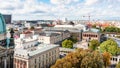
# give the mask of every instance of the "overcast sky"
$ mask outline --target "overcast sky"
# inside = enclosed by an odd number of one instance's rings
[[[0,13],[5,14],[12,14],[13,16],[13,20],[17,20],[21,19],[25,20],[30,19],[30,20],[41,19],[61,19],[65,18],[72,19],[85,19],[85,18],[88,19],[87,17],[89,15],[91,15],[91,18],[94,19],[120,19],[120,0],[0,0]],[[83,18],[83,16],[86,16],[86,17]]]

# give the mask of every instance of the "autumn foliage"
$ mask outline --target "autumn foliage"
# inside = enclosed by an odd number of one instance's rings
[[[61,59],[58,59],[54,65],[50,67],[53,68],[103,68],[104,64],[102,55],[97,51],[87,50],[89,49],[85,50],[81,49],[77,49],[75,52],[71,53],[70,53],[65,57]]]

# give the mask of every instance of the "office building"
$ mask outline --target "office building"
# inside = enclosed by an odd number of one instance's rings
[[[11,24],[12,16],[13,15],[6,15],[8,14],[4,15],[3,16],[5,20],[6,24]]]

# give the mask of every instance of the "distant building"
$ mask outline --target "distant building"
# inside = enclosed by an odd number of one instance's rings
[[[35,22],[25,21],[24,26],[28,28],[35,27],[36,25],[36,23]]]
[[[82,33],[82,40],[84,40],[89,41],[94,39],[100,41],[101,36],[101,32],[100,34],[99,30],[95,29],[91,29]]]
[[[60,48],[60,55],[62,56],[63,55],[67,55],[67,54],[75,51],[75,49],[65,48],[60,47],[59,50]]]
[[[58,45],[50,44],[39,44],[37,43],[37,39],[34,39],[36,38],[29,36],[31,37],[23,38],[16,39],[17,41],[16,40],[16,45],[14,55],[14,68],[49,68],[52,64],[56,63],[55,62],[59,57],[59,47]]]
[[[12,16],[13,15],[3,15],[3,16],[5,20],[6,24],[11,24]]]
[[[49,44],[53,44],[58,43],[64,40],[65,39],[66,39],[70,37],[70,35],[69,31],[65,31],[57,30],[51,30],[49,31],[45,31],[44,33],[40,33],[38,39],[39,42]]]
[[[55,31],[65,31],[65,30],[69,31],[70,36],[72,36],[76,38],[77,38],[78,41],[81,41],[82,39],[82,34],[83,30],[82,29],[81,30],[82,26],[79,30],[79,26],[77,29],[77,27],[73,28],[69,27],[68,28],[64,27],[54,27],[52,28],[48,28],[44,29],[47,30],[52,31],[50,30]]]

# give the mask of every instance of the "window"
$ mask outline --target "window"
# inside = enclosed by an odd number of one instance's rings
[[[117,58],[115,58],[115,61],[117,61]]]
[[[39,62],[39,68],[41,67]]]
[[[54,53],[54,51],[52,51],[52,56]]]
[[[35,65],[36,63],[36,58],[35,60]]]
[[[49,56],[51,56],[51,52],[49,52]]]
[[[39,63],[41,61],[41,57],[39,57]]]
[[[35,67],[36,68],[36,64]]]
[[[46,58],[48,58],[48,54],[46,54]]]

